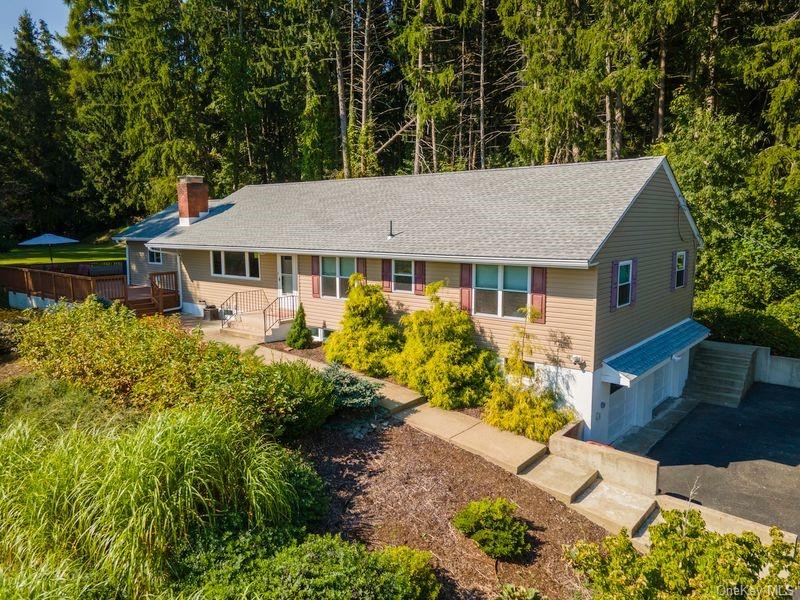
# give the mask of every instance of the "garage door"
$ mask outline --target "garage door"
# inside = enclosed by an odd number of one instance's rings
[[[609,396],[609,413],[608,440],[613,441],[625,432],[633,425],[635,412],[634,394],[630,388],[622,387]]]

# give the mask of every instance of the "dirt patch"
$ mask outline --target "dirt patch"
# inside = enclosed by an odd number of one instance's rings
[[[483,420],[484,411],[484,407],[480,406],[478,407],[471,407],[455,409],[456,412],[459,412],[480,420]]]
[[[7,354],[3,355],[0,355],[0,382],[26,374],[29,369],[23,365],[23,362],[14,354]]]
[[[493,599],[503,583],[514,583],[537,588],[552,600],[572,598],[580,588],[576,576],[563,557],[563,547],[579,540],[600,541],[605,535],[603,530],[528,483],[473,455],[401,424],[377,421],[366,435],[355,435],[343,428],[326,428],[300,443],[328,484],[333,497],[331,512],[324,528],[364,542],[371,547],[402,544],[432,552],[436,558],[439,574],[445,583],[444,598]],[[496,563],[452,527],[449,521],[456,511],[473,499],[499,496],[510,498],[520,506],[519,516],[527,521],[533,549],[529,555],[515,563]]]
[[[268,348],[283,352],[289,353],[303,358],[325,363],[327,363],[322,342],[313,342],[311,347],[306,349],[294,349],[285,344],[283,341],[277,341],[263,344]]]

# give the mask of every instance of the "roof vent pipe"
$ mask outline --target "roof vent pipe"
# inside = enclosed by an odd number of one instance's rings
[[[390,220],[389,225],[389,233],[387,237],[387,240],[392,240],[395,235],[393,231],[393,222],[394,221]]]

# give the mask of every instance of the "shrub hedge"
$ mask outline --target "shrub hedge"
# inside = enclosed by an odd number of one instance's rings
[[[457,530],[474,540],[479,547],[489,556],[496,559],[518,557],[531,549],[526,539],[527,526],[513,516],[518,507],[515,503],[503,498],[492,499],[488,498],[471,502],[457,513],[453,518],[452,523]]]
[[[397,327],[388,322],[389,305],[379,285],[365,284],[362,274],[354,273],[349,280],[349,292],[340,329],[332,333],[325,343],[325,353],[327,361],[340,363],[360,372],[380,378],[388,373],[384,362],[399,348],[400,335]]]
[[[21,311],[10,309],[0,309],[0,356],[6,355],[15,351],[19,340],[21,327],[27,322],[27,318]]]
[[[38,313],[32,313],[30,322],[23,327],[19,349],[21,355],[38,373],[72,382],[122,407],[147,410],[204,403],[232,410],[249,422],[275,435],[295,436],[321,424],[333,411],[332,387],[321,375],[300,361],[284,364],[266,365],[251,351],[243,352],[229,345],[203,341],[201,332],[186,332],[176,317],[155,317],[139,320],[133,312],[118,303],[106,308],[100,303],[90,299],[73,307],[62,302]]]
[[[442,282],[427,286],[426,292],[431,302],[430,309],[417,311],[401,317],[405,340],[402,350],[387,360],[388,369],[400,384],[409,386],[424,395],[431,405],[448,409],[479,405],[484,402],[492,383],[498,375],[495,355],[490,350],[482,350],[476,345],[474,325],[469,315],[451,302],[443,302],[437,294]]]

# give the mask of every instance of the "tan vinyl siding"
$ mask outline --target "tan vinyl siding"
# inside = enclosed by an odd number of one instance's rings
[[[163,265],[148,264],[148,251],[143,242],[127,242],[128,264],[131,285],[149,285],[149,274],[155,272],[160,272],[177,271],[177,258],[175,254],[162,253],[162,257]]]
[[[199,304],[205,303],[218,306],[232,295],[235,291],[245,291],[255,289],[263,289],[270,300],[275,299],[277,292],[277,259],[275,254],[260,254],[259,259],[261,276],[259,280],[251,279],[238,279],[211,275],[211,260],[209,251],[201,250],[185,250],[180,252],[181,258],[181,270],[184,302]]]
[[[580,354],[590,367],[592,363],[596,281],[594,270],[549,269],[547,284],[547,323],[530,326],[540,345],[533,357],[537,362],[549,363],[554,352],[551,338],[551,334],[562,334],[570,340],[571,347],[562,351],[565,366],[570,366],[569,355]],[[311,286],[311,256],[298,256],[300,298],[304,305],[309,326],[318,326],[334,329],[338,329],[344,310],[344,300],[332,298],[313,298]],[[505,354],[514,335],[514,326],[521,324],[519,320],[475,316],[475,321],[479,339],[482,344]],[[426,262],[426,284],[445,280],[445,286],[439,291],[441,299],[458,303],[460,299],[460,265],[453,263]],[[429,304],[427,297],[404,292],[392,292],[387,294],[395,321],[404,313],[427,308]],[[367,259],[367,279],[369,283],[381,285],[382,280],[381,259]]]
[[[646,187],[607,241],[598,256],[597,334],[596,339],[595,366],[599,367],[603,359],[621,351],[666,328],[691,316],[692,312],[693,278],[696,261],[696,241],[684,212],[680,209],[677,197],[662,167]],[[620,261],[638,258],[637,276],[637,297],[635,305],[611,310],[612,260]],[[686,250],[689,267],[686,286],[674,291],[670,291],[672,251]]]

